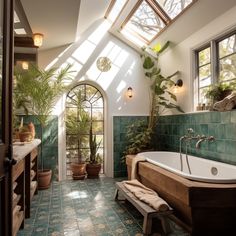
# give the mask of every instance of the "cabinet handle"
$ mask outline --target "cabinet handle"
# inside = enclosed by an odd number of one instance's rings
[[[17,161],[16,160],[12,158],[13,159],[8,159],[10,158],[6,157],[4,162],[5,166],[5,167],[9,168],[17,163]]]

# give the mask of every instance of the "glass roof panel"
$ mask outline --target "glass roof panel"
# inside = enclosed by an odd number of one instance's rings
[[[15,33],[18,35],[26,35],[26,32],[24,28],[17,28],[19,29],[14,29]]]
[[[19,23],[20,21],[18,16],[16,12],[14,10],[14,23]]]
[[[128,0],[116,0],[114,5],[108,16],[109,19],[113,22],[114,22],[121,11],[123,7],[127,1]]]
[[[189,5],[194,1],[192,0],[155,0],[165,11],[171,19],[173,19],[177,16]]]
[[[164,23],[161,19],[148,4],[144,1],[143,1],[138,8],[124,27],[124,28],[128,28],[130,30],[135,32],[139,35],[145,39],[149,41],[162,29],[166,26],[165,25]]]

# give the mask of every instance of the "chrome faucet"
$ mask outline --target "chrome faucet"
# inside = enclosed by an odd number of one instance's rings
[[[207,136],[204,135],[200,136],[200,137],[196,144],[196,149],[199,149],[200,147],[200,143],[204,141],[208,141],[212,142],[216,139],[212,136],[206,137]]]
[[[196,149],[199,149],[200,147],[200,143],[206,140],[207,137],[205,135],[201,135],[203,136],[200,136],[198,141],[196,143]]]

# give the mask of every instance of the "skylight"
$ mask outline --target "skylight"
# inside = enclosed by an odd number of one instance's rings
[[[143,38],[148,41],[151,41],[154,36],[162,29],[163,29],[165,25],[163,21],[161,19],[155,12],[146,2],[147,1],[143,1],[135,12],[127,23],[124,28],[128,28],[129,30],[133,31]]]
[[[192,0],[154,0],[156,3],[160,5],[171,19],[173,19],[177,16],[189,5],[194,1]]]
[[[113,22],[114,22],[120,13],[122,9],[127,1],[128,0],[112,0],[112,1],[109,8],[108,9],[105,15],[105,17],[112,21]]]
[[[14,23],[19,23],[20,21],[18,16],[16,12],[14,10]]]
[[[140,47],[140,45],[144,46],[152,42],[158,35],[190,6],[198,0],[136,0],[131,2],[126,0],[112,0],[105,16],[105,17],[113,21],[120,28],[119,32],[120,32],[130,41],[131,41]]]
[[[26,32],[24,28],[20,28],[18,29],[14,29],[15,33],[18,35],[26,35]]]

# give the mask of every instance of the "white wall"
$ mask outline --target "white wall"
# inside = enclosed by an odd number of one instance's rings
[[[190,112],[194,110],[193,101],[193,82],[194,84],[192,69],[193,69],[192,62],[192,50],[198,47],[211,39],[216,37],[221,34],[231,29],[236,26],[236,7],[233,8],[217,18],[198,31],[196,32],[186,39],[161,56],[161,66],[163,74],[167,75],[172,73],[177,70],[181,71],[182,77],[184,84],[183,88],[181,93],[177,94],[178,102],[185,112]],[[181,33],[181,31],[178,32]]]
[[[73,86],[84,80],[99,87],[104,95],[106,101],[105,108],[106,115],[105,120],[105,143],[106,147],[105,158],[105,173],[108,177],[113,175],[113,132],[112,117],[118,115],[147,115],[149,108],[149,102],[148,85],[145,79],[139,54],[135,51],[110,34],[106,32],[108,26],[104,20],[99,20],[92,25],[82,36],[79,41],[67,47],[66,46],[46,51],[40,51],[39,56],[39,67],[48,69],[49,65],[59,67],[68,62],[74,64],[73,70],[75,70],[74,74],[75,78],[71,85]],[[59,174],[61,180],[65,177],[65,147],[66,149],[64,120],[65,96],[58,102],[55,112],[59,117]],[[112,60],[112,67],[110,71],[101,73],[96,67],[96,61],[99,56],[107,56]],[[134,95],[132,99],[128,99],[124,94],[129,86],[133,87]]]

